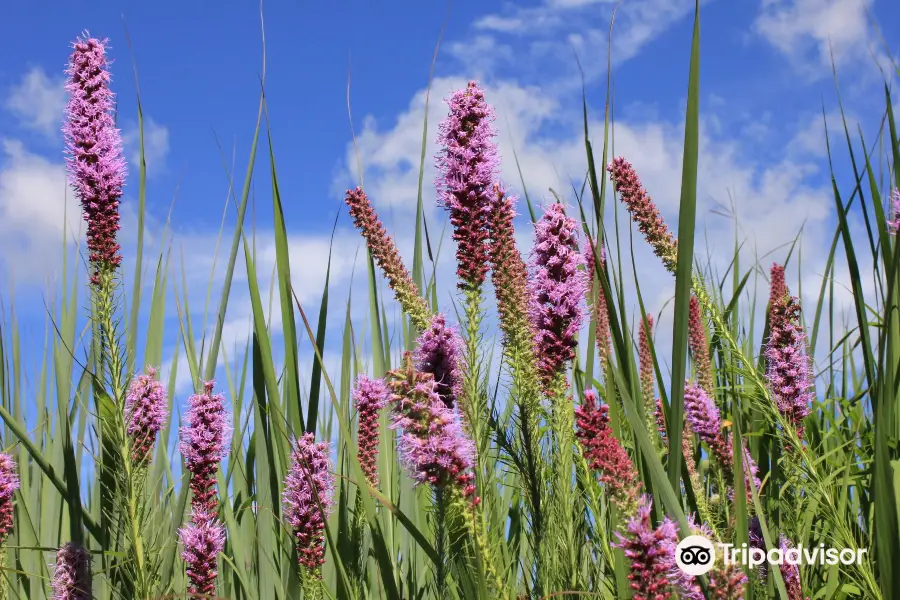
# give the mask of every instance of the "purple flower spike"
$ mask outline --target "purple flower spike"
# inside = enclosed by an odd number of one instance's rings
[[[671,548],[677,544],[677,532],[675,524],[667,517],[657,528],[653,529],[650,518],[652,502],[649,497],[643,495],[636,513],[628,522],[625,536],[616,532],[619,542],[615,545],[622,549],[630,564],[630,572],[628,576],[634,600],[669,600],[672,596],[670,581],[668,572],[671,560]]]
[[[313,434],[307,433],[296,441],[295,449],[292,453],[290,470],[285,478],[283,496],[285,522],[293,528],[299,557],[299,563],[315,573],[325,562],[325,525],[334,503],[334,481],[329,460],[330,448],[327,442],[315,443]]]
[[[216,382],[211,381],[204,384],[204,393],[192,395],[189,400],[190,408],[185,418],[187,425],[181,428],[181,437],[180,450],[185,459],[185,467],[191,472],[192,506],[196,511],[211,515],[216,513],[218,505],[216,494],[216,475],[219,464],[227,453],[230,433],[223,395],[211,393]]]
[[[435,388],[441,399],[447,407],[452,409],[457,398],[461,395],[463,378],[461,370],[462,351],[463,341],[456,329],[447,325],[443,314],[438,314],[432,319],[430,327],[419,336],[418,345],[415,354],[415,365],[418,371],[433,374],[435,382]]]
[[[436,182],[439,195],[439,203],[449,211],[451,224],[454,228],[453,238],[457,245],[457,263],[461,289],[478,289],[484,281],[488,270],[488,217],[491,210],[491,191],[499,165],[495,140],[496,132],[491,123],[495,117],[493,108],[485,102],[484,91],[472,80],[465,89],[454,92],[448,100],[450,112],[440,125],[438,141],[441,151],[437,158],[437,166],[440,174]]]
[[[405,368],[394,370],[390,374],[394,414],[391,428],[402,430],[397,446],[401,460],[418,483],[432,485],[439,488],[453,485],[475,505],[481,501],[475,495],[474,477],[472,473],[475,457],[475,445],[466,435],[456,414],[445,405],[437,393],[432,374],[416,372],[409,352],[404,359]]]
[[[58,550],[56,564],[52,582],[53,600],[92,600],[91,556],[86,549],[70,541]]]
[[[135,377],[132,381],[126,396],[125,407],[125,413],[127,433],[131,440],[132,450],[132,459],[138,464],[144,464],[150,460],[150,454],[156,441],[158,432],[162,429],[167,419],[168,408],[165,389],[161,382],[156,379],[156,370],[152,367],[147,367],[147,373]]]
[[[373,380],[361,373],[358,378],[353,394],[358,416],[357,443],[357,454],[364,474],[370,484],[374,486],[378,486],[377,460],[379,441],[379,416],[381,409],[385,406],[390,394],[389,390],[382,379]]]
[[[785,561],[779,566],[788,596],[789,600],[809,600],[809,598],[805,597],[802,591],[799,568],[797,565],[792,565]],[[782,555],[794,547],[787,537],[782,534],[779,538],[779,544]]]
[[[716,460],[722,465],[729,465],[733,462],[731,441],[722,433],[722,422],[718,408],[710,397],[701,387],[688,382],[685,387],[684,398],[684,404],[685,416],[691,428],[709,447]]]
[[[94,269],[91,282],[98,284],[100,272],[107,273],[117,268],[121,262],[120,247],[116,240],[119,227],[119,204],[126,175],[126,165],[122,153],[122,140],[114,118],[114,95],[109,88],[110,76],[106,54],[107,41],[94,38],[78,38],[73,45],[74,49],[66,72],[69,78],[65,86],[71,97],[66,108],[66,120],[63,130],[66,149],[69,180],[80,200],[87,225],[87,241],[90,261]]]
[[[0,453],[0,547],[4,543],[9,534],[12,532],[14,525],[13,518],[14,514],[14,505],[13,500],[16,492],[20,486],[20,481],[17,472],[17,466],[13,458],[9,454]]]
[[[586,272],[578,267],[584,264],[584,258],[578,250],[577,233],[577,222],[566,215],[563,204],[555,203],[546,208],[544,215],[535,226],[535,242],[531,260],[532,276],[530,282],[531,296],[530,317],[535,326],[536,344],[539,360],[539,367],[545,386],[574,358],[577,343],[575,338],[581,326],[584,314],[582,303],[587,289]]]
[[[205,514],[194,513],[191,523],[182,528],[178,532],[184,547],[182,557],[186,564],[186,571],[189,581],[188,592],[192,598],[214,598],[216,593],[217,565],[217,555],[223,551],[225,543],[225,529],[223,524]]]
[[[888,222],[888,229],[891,234],[896,235],[900,229],[900,188],[893,190],[890,197],[891,201],[891,218]]]
[[[802,439],[804,429],[803,421],[810,412],[810,405],[814,397],[811,363],[806,353],[806,337],[800,321],[800,308],[798,299],[794,297],[784,296],[772,306],[770,321],[774,324],[770,334],[765,353],[768,363],[767,376],[778,410],[796,429],[798,438]]]

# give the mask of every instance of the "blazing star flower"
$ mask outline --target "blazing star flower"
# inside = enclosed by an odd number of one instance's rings
[[[404,265],[393,239],[387,232],[363,189],[358,187],[354,190],[347,190],[345,200],[356,227],[365,239],[374,260],[382,270],[401,307],[411,318],[416,328],[423,330],[427,327],[431,317],[430,311],[425,301],[420,295],[418,288]]]
[[[800,309],[799,302],[796,297],[785,296],[776,302],[772,308],[771,322],[775,324],[770,333],[765,352],[768,365],[766,373],[778,410],[796,429],[798,438],[802,440],[804,419],[810,412],[810,405],[814,397],[811,363],[806,353],[806,337],[800,322]]]
[[[891,218],[888,222],[888,229],[891,234],[896,235],[900,229],[900,188],[893,190],[890,197],[891,201]]]
[[[68,80],[65,87],[70,96],[66,109],[66,120],[63,131],[67,157],[66,162],[70,182],[80,200],[87,225],[87,242],[90,262],[94,269],[91,282],[99,285],[101,272],[109,273],[121,264],[120,247],[116,240],[119,227],[119,204],[126,176],[126,165],[123,157],[121,136],[114,119],[114,95],[109,88],[110,76],[106,54],[107,40],[80,37],[75,41],[67,70]]]
[[[611,497],[626,513],[630,513],[636,504],[641,485],[634,466],[627,453],[613,434],[608,414],[609,406],[599,404],[595,390],[587,390],[584,395],[581,405],[575,409],[576,437],[590,468],[597,471],[601,482],[606,485]]]
[[[582,302],[585,296],[587,283],[584,271],[579,268],[585,261],[577,248],[577,221],[566,216],[563,204],[554,203],[547,207],[543,216],[535,226],[535,240],[531,262],[532,277],[529,282],[531,297],[529,315],[535,329],[538,364],[544,383],[548,387],[553,378],[565,368],[566,363],[574,358],[577,342],[575,337],[580,329],[583,318]]]
[[[611,176],[615,191],[619,193],[622,200],[642,234],[669,271],[674,273],[677,265],[677,241],[665,224],[659,211],[642,185],[639,177],[631,164],[624,157],[617,157],[606,167]]]
[[[217,557],[224,549],[226,534],[223,524],[205,514],[193,513],[192,522],[178,531],[183,547],[182,558],[186,564],[186,571],[189,581],[188,592],[192,598],[209,597],[214,597],[216,593],[217,565]]]
[[[216,475],[219,464],[228,451],[230,433],[223,395],[211,393],[216,382],[210,381],[204,384],[204,393],[192,395],[189,400],[190,408],[185,417],[187,425],[181,428],[180,450],[185,459],[185,466],[191,473],[192,507],[198,512],[211,515],[216,513],[218,505],[216,494]]]
[[[475,446],[465,433],[456,414],[444,404],[437,393],[433,375],[416,371],[409,353],[405,354],[403,368],[389,372],[394,416],[391,428],[402,430],[397,445],[398,452],[402,461],[414,479],[420,484],[429,484],[437,488],[451,486],[476,505],[480,500],[475,496],[474,477],[472,472],[475,456]]]
[[[602,286],[597,285],[597,299],[593,307],[596,317],[596,342],[599,354],[603,363],[608,363],[611,358],[611,338],[609,320],[605,295]],[[584,255],[588,277],[587,289],[589,294],[593,285],[596,274],[596,263],[593,243],[588,239],[584,251]],[[605,247],[601,245],[599,253],[601,271],[605,269],[606,255]]]
[[[707,339],[707,330],[703,319],[700,305],[696,296],[691,295],[689,306],[689,345],[697,374],[698,384],[709,394],[714,394],[714,382],[712,368]]]
[[[491,207],[491,191],[499,166],[496,142],[496,132],[492,125],[495,116],[493,108],[485,102],[484,91],[472,80],[465,89],[454,92],[447,101],[451,111],[439,126],[438,144],[442,147],[436,161],[440,174],[436,181],[440,204],[449,211],[451,224],[454,228],[453,238],[457,245],[457,271],[462,289],[477,289],[482,285],[488,270],[488,239],[487,222]]]
[[[429,327],[419,336],[417,348],[415,355],[415,366],[418,371],[433,374],[436,390],[441,399],[448,408],[453,408],[455,400],[461,395],[463,378],[461,353],[463,344],[462,339],[456,329],[446,324],[444,315],[438,314],[433,317]]]
[[[799,569],[798,565],[790,565],[787,561],[783,561],[779,567],[788,595],[788,600],[810,600],[804,596],[802,590]],[[779,544],[782,555],[794,547],[787,537],[779,535]]]
[[[628,576],[634,600],[668,600],[672,597],[671,584],[668,572],[671,559],[671,544],[677,545],[677,530],[674,522],[667,518],[654,530],[650,520],[652,500],[646,495],[641,498],[636,513],[627,523],[625,536],[616,531],[619,542],[614,545],[621,548],[629,562],[630,572]]]
[[[127,392],[125,406],[126,431],[131,441],[132,459],[138,464],[143,464],[150,460],[150,454],[156,441],[157,435],[166,422],[168,410],[165,387],[156,378],[157,371],[152,367],[147,367],[147,373],[134,377]]]
[[[56,564],[52,582],[53,600],[92,600],[91,557],[87,550],[75,543],[70,542],[58,549]]]
[[[770,294],[768,312],[768,323],[770,332],[780,328],[781,324],[778,320],[778,316],[774,311],[774,307],[786,297],[789,293],[785,278],[785,271],[784,266],[773,263],[770,272]]]
[[[639,350],[639,374],[642,393],[645,405],[645,409],[647,417],[652,420],[652,416],[656,408],[656,403],[654,391],[655,387],[654,383],[655,379],[653,357],[650,345],[654,322],[653,316],[648,313],[640,323],[638,344]],[[652,433],[652,427],[647,431]]]
[[[363,473],[370,484],[374,486],[378,485],[377,461],[379,440],[379,414],[389,398],[390,392],[382,379],[373,380],[363,374],[359,374],[353,395],[358,415],[357,446],[357,453]]]
[[[678,567],[676,559],[677,543],[679,539],[675,538],[667,538],[662,541],[665,552],[664,562],[667,574],[672,584],[678,591],[680,600],[742,600],[747,578],[740,566],[736,564],[727,565],[720,563],[714,564],[713,569],[706,575],[709,595],[705,595],[695,576],[687,574]],[[710,527],[705,524],[698,526],[694,515],[690,515],[687,520],[692,534],[702,536],[710,540],[716,540],[716,536]]]
[[[283,496],[285,521],[294,531],[299,563],[316,574],[325,561],[325,526],[334,504],[334,480],[329,459],[330,447],[327,442],[316,442],[312,433],[307,433],[297,440],[291,456],[290,470],[285,478]]]
[[[4,543],[6,539],[12,531],[14,526],[14,505],[13,500],[16,492],[20,486],[20,481],[17,472],[17,466],[13,458],[9,455],[4,453],[0,453],[0,547]]]

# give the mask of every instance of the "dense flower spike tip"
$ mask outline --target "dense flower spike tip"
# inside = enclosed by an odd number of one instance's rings
[[[168,408],[165,387],[156,377],[157,371],[152,367],[147,367],[145,374],[134,377],[127,392],[125,404],[125,412],[126,430],[131,442],[132,459],[138,464],[143,464],[151,459],[150,454],[157,439],[157,435],[165,424],[168,414]]]
[[[686,381],[684,396],[684,404],[685,416],[693,432],[697,434],[709,447],[711,452],[720,465],[725,467],[733,463],[732,446],[731,441],[727,438],[722,430],[722,422],[718,408],[712,399],[702,387]]]
[[[363,374],[359,374],[353,393],[353,396],[358,416],[357,441],[357,455],[363,472],[370,485],[378,486],[377,458],[380,432],[379,427],[379,415],[390,396],[387,386],[382,379],[374,380]]]
[[[639,350],[639,370],[641,386],[648,415],[652,413],[655,409],[655,402],[654,385],[655,380],[653,356],[650,344],[653,334],[654,317],[648,312],[640,323],[638,344]]]
[[[319,569],[325,563],[325,531],[326,523],[334,504],[334,480],[329,459],[330,447],[327,442],[316,442],[312,433],[307,433],[297,439],[291,457],[290,469],[284,481],[283,501],[285,522],[293,529],[299,563],[311,571]]]
[[[477,289],[484,282],[488,269],[488,235],[487,224],[491,201],[491,191],[499,166],[495,130],[492,123],[495,117],[493,108],[485,102],[484,91],[472,80],[465,89],[455,91],[447,101],[450,111],[439,127],[438,143],[442,148],[437,157],[437,167],[440,174],[436,181],[440,204],[449,211],[451,223],[454,229],[453,238],[457,245],[457,273],[460,279],[460,288]]]
[[[355,226],[364,238],[375,262],[382,270],[401,307],[410,317],[417,328],[424,331],[430,320],[430,311],[405,266],[393,240],[381,222],[368,197],[362,189],[358,187],[354,190],[347,190],[345,200]]]
[[[192,517],[192,522],[179,529],[178,533],[183,545],[182,558],[186,564],[186,573],[189,580],[188,593],[195,597],[213,598],[216,594],[217,564],[217,556],[224,550],[226,535],[224,524],[204,514],[199,514],[195,512]]]
[[[900,188],[893,190],[890,197],[891,203],[891,217],[887,225],[890,233],[896,235],[900,230]]]
[[[810,405],[814,397],[811,362],[806,352],[806,337],[800,321],[800,306],[796,297],[785,296],[775,302],[771,310],[773,326],[766,347],[765,354],[767,361],[767,376],[778,410],[796,429],[798,437],[802,439],[804,429],[803,421],[810,412]]]
[[[768,320],[770,332],[775,329],[779,328],[781,324],[778,320],[778,316],[774,310],[776,305],[789,295],[789,290],[786,283],[785,272],[785,267],[774,262],[770,270],[770,290]]]
[[[601,482],[606,485],[614,501],[627,513],[634,508],[641,485],[633,463],[625,450],[613,434],[608,413],[609,407],[598,403],[596,391],[587,390],[581,404],[575,411],[576,427],[576,437],[590,468],[598,471]]]
[[[480,501],[475,495],[473,468],[475,455],[475,445],[466,435],[456,413],[445,405],[437,393],[433,375],[416,371],[411,357],[408,352],[404,358],[404,368],[389,372],[393,409],[393,420],[391,428],[402,430],[396,447],[402,462],[410,472],[412,478],[421,484],[429,484],[439,488],[453,486],[466,498],[476,505]]]
[[[689,345],[693,359],[699,385],[710,395],[714,394],[714,380],[707,338],[707,328],[704,321],[700,304],[696,296],[691,295],[689,305]]]
[[[216,497],[216,475],[219,464],[227,453],[230,436],[230,429],[224,404],[224,397],[220,394],[213,394],[214,380],[204,383],[204,392],[192,395],[189,400],[190,407],[185,417],[186,425],[181,428],[180,450],[185,459],[185,466],[191,473],[192,506],[199,511],[211,514],[216,512],[218,504]]]
[[[616,532],[619,542],[615,545],[622,549],[630,564],[628,577],[634,600],[668,600],[673,597],[669,575],[669,566],[671,562],[671,547],[677,544],[677,531],[674,522],[667,518],[656,528],[651,527],[651,510],[652,502],[648,496],[642,496],[635,515],[628,521],[625,535]]]
[[[122,140],[114,119],[114,95],[109,88],[110,76],[106,54],[107,41],[81,36],[75,41],[67,70],[68,79],[65,87],[69,95],[63,132],[67,156],[66,160],[69,181],[80,200],[87,225],[87,242],[90,262],[94,269],[91,282],[98,284],[100,272],[109,273],[121,264],[121,256],[117,236],[119,228],[119,204],[126,176],[126,166],[122,151]]]
[[[546,385],[574,358],[577,344],[576,336],[581,327],[584,314],[582,305],[587,287],[586,272],[580,268],[584,263],[584,258],[578,250],[577,222],[565,214],[565,206],[555,203],[547,207],[543,216],[535,225],[535,240],[531,261],[531,277],[529,282],[531,297],[529,316],[534,325],[539,369]]]
[[[14,505],[13,500],[16,492],[20,486],[20,480],[17,471],[17,466],[13,458],[9,455],[4,453],[0,453],[0,547],[4,543],[6,539],[12,531],[14,526]]]
[[[617,157],[607,166],[615,191],[619,193],[622,201],[632,216],[640,231],[653,249],[655,254],[662,259],[664,264],[668,270],[674,273],[677,265],[677,241],[667,227],[658,209],[642,185],[639,177],[631,164],[624,157]]]
[[[462,353],[463,341],[456,328],[447,325],[444,315],[438,313],[432,319],[429,327],[419,337],[415,354],[415,366],[418,371],[432,374],[434,378],[436,391],[444,403],[449,408],[453,408],[456,400],[462,392],[463,379],[462,368]]]
[[[69,542],[60,548],[57,553],[54,575],[52,580],[53,600],[92,600],[91,556],[87,550],[75,543]]]

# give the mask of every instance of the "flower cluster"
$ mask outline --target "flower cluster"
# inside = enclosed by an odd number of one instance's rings
[[[327,442],[316,442],[312,433],[307,433],[297,439],[291,457],[290,469],[284,481],[283,499],[285,522],[293,528],[299,563],[311,572],[318,574],[320,567],[325,563],[325,526],[334,504],[334,477],[329,460],[330,447]]]
[[[689,305],[689,345],[693,359],[699,385],[709,394],[713,395],[715,386],[707,338],[707,329],[703,319],[700,303],[696,296],[691,295]]]
[[[893,190],[890,196],[891,202],[891,215],[887,225],[890,233],[896,235],[900,229],[900,188],[898,188]]]
[[[114,118],[114,93],[109,89],[110,77],[106,55],[106,41],[93,38],[78,38],[74,43],[67,71],[68,79],[65,87],[70,96],[66,109],[66,120],[63,129],[67,156],[66,160],[69,180],[80,200],[87,227],[87,242],[90,262],[94,269],[91,282],[99,285],[101,272],[107,274],[119,266],[122,260],[116,234],[120,230],[119,204],[126,176],[126,167],[122,152],[122,140]]]
[[[353,396],[358,416],[357,443],[357,454],[363,473],[370,484],[374,486],[378,484],[377,462],[379,439],[379,414],[389,398],[389,390],[382,379],[374,380],[363,374],[359,374],[353,393]]]
[[[596,300],[593,305],[596,321],[596,343],[601,360],[606,364],[611,358],[611,339],[608,310],[605,295],[602,286],[597,285]],[[589,239],[584,250],[584,254],[588,279],[587,289],[589,294],[596,278],[600,275],[596,269],[595,246]],[[599,263],[600,271],[605,270],[606,260],[606,253],[605,246],[601,245],[599,249]]]
[[[449,211],[451,223],[454,229],[453,238],[457,245],[457,271],[462,289],[477,289],[484,282],[488,269],[488,237],[487,222],[491,207],[491,191],[499,165],[495,140],[496,132],[491,124],[495,117],[493,109],[485,100],[483,90],[472,80],[465,89],[454,92],[447,101],[450,111],[439,127],[438,143],[442,148],[436,160],[440,174],[436,182],[439,195],[439,203]]]
[[[695,576],[690,575],[681,570],[676,561],[677,538],[665,538],[662,543],[666,551],[664,562],[669,579],[678,591],[681,600],[740,600],[744,598],[744,589],[748,580],[740,565],[716,563],[711,571],[706,574],[708,595],[704,593]],[[695,517],[692,515],[687,518],[692,535],[699,535],[711,541],[717,539],[711,528],[705,524],[698,526]]]
[[[600,481],[606,485],[611,497],[626,513],[635,506],[641,485],[633,463],[625,450],[613,434],[608,413],[609,407],[598,403],[596,392],[588,389],[584,395],[581,405],[575,409],[576,429],[576,437],[579,442],[588,465],[599,473]]]
[[[576,337],[583,320],[582,302],[585,296],[587,283],[585,273],[580,267],[584,264],[584,258],[578,250],[577,235],[577,222],[565,214],[565,206],[556,202],[545,209],[545,213],[535,226],[535,241],[531,260],[530,299],[529,316],[534,325],[539,369],[546,387],[574,356],[577,344]]]
[[[177,531],[183,544],[182,558],[186,564],[186,571],[189,581],[188,591],[192,598],[209,598],[214,597],[216,592],[217,564],[217,555],[223,551],[225,543],[225,529],[223,524],[209,515],[194,509],[190,523]]]
[[[653,528],[651,522],[651,512],[652,502],[648,496],[643,496],[639,502],[636,514],[628,520],[625,535],[616,532],[619,541],[615,545],[622,549],[629,564],[629,578],[634,600],[669,600],[672,596],[672,587],[670,579],[670,569],[673,553],[673,546],[677,544],[677,530],[674,522],[667,518],[657,527]]]
[[[20,480],[17,471],[17,466],[13,458],[9,455],[4,453],[0,453],[0,546],[4,543],[6,539],[12,531],[14,526],[14,504],[13,500],[16,492],[20,486]]]
[[[655,387],[655,373],[653,357],[650,342],[652,338],[654,321],[653,316],[648,313],[640,323],[638,344],[639,354],[639,376],[646,414],[649,423],[655,422],[654,414],[656,410]],[[654,427],[650,427],[647,432],[652,433]]]
[[[418,371],[431,374],[434,378],[436,391],[446,406],[452,409],[457,398],[461,395],[463,379],[462,368],[462,339],[455,328],[447,325],[444,315],[438,314],[432,318],[430,325],[419,337],[415,354],[415,366]]]
[[[770,321],[773,325],[766,347],[765,354],[767,361],[767,377],[778,409],[782,416],[791,423],[797,432],[798,438],[802,438],[804,428],[803,421],[810,412],[810,405],[814,396],[811,363],[806,353],[806,337],[800,321],[800,306],[796,297],[784,296],[775,302],[771,309]]]
[[[87,550],[74,542],[68,542],[57,551],[56,564],[52,581],[53,600],[92,600],[91,556]]]
[[[415,371],[411,356],[407,353],[404,358],[404,367],[390,372],[389,377],[392,392],[393,420],[391,427],[402,431],[397,444],[398,452],[402,461],[418,484],[426,483],[439,488],[452,486],[476,505],[479,501],[475,496],[474,477],[471,471],[474,464],[475,454],[475,445],[466,435],[456,414],[446,406],[437,394],[433,375]]]
[[[165,424],[168,414],[168,409],[165,389],[161,382],[156,378],[156,370],[152,367],[148,367],[146,374],[139,375],[133,378],[126,396],[125,407],[125,415],[126,431],[130,439],[132,459],[139,465],[147,463],[159,432]]]
[[[418,329],[422,330],[426,328],[430,320],[430,312],[415,283],[404,265],[393,239],[386,231],[363,188],[358,187],[354,190],[347,190],[345,200],[356,227],[364,238],[374,260],[383,271],[397,299]]]
[[[191,474],[192,506],[199,511],[212,514],[216,512],[218,505],[216,497],[216,475],[219,464],[227,453],[230,433],[224,401],[222,394],[213,394],[214,380],[204,383],[204,392],[192,395],[189,400],[190,407],[185,417],[186,425],[181,428],[180,450],[185,459],[185,467]]]
[[[615,191],[620,194],[621,199],[637,224],[639,230],[653,249],[655,254],[662,259],[665,266],[670,272],[674,273],[677,265],[677,241],[667,227],[658,209],[642,185],[639,177],[631,164],[624,157],[617,157],[607,166]]]
[[[770,270],[770,291],[768,317],[768,324],[770,332],[774,330],[779,329],[782,324],[778,321],[779,315],[773,310],[775,306],[784,300],[789,294],[789,290],[786,282],[784,266],[774,263]]]

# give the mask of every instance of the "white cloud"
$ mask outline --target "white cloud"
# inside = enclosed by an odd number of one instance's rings
[[[162,171],[165,166],[165,160],[169,150],[169,133],[168,128],[159,124],[150,117],[146,117],[144,124],[144,155],[147,166],[148,175],[154,175]],[[129,125],[122,133],[125,150],[128,156],[129,164],[134,174],[137,174],[140,163],[140,141],[138,127],[136,123]]]
[[[62,124],[66,99],[63,77],[49,77],[41,67],[34,67],[25,74],[19,83],[11,89],[5,103],[6,107],[20,120],[22,125],[48,135],[57,136]]]

